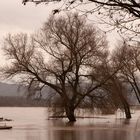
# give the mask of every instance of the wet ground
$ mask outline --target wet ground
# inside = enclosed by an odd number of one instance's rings
[[[77,119],[76,123],[70,123],[65,119],[61,119],[57,120],[53,119],[48,120],[47,113],[47,109],[45,108],[6,108],[2,107],[1,109],[0,107],[0,116],[6,118],[8,118],[13,120],[15,120],[11,122],[7,122],[7,125],[12,125],[14,129],[8,130],[0,130],[0,139],[5,140],[139,140],[140,138],[140,111],[133,112],[132,116],[133,118],[130,120],[125,120],[123,114],[119,112],[119,113],[115,115],[99,116],[94,115],[94,118]]]

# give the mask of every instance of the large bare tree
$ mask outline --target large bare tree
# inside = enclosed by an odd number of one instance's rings
[[[50,17],[48,21],[44,25],[42,29],[35,35],[29,38],[26,34],[8,35],[4,42],[4,51],[6,55],[10,60],[10,64],[6,67],[2,68],[3,75],[7,77],[12,77],[17,76],[17,79],[20,79],[21,82],[28,84],[31,97],[37,93],[41,96],[41,93],[35,91],[40,91],[44,87],[48,86],[51,88],[57,93],[61,100],[62,106],[65,110],[66,115],[70,121],[76,121],[74,112],[77,107],[84,101],[87,96],[92,96],[96,99],[100,98],[99,95],[92,92],[106,82],[108,78],[100,82],[94,79],[94,75],[90,74],[96,69],[96,65],[100,64],[103,57],[107,51],[107,45],[106,40],[104,35],[102,34],[91,25],[87,24],[85,18],[79,17],[78,14],[69,14],[65,17]]]

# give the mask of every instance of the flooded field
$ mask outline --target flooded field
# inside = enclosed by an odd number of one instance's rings
[[[5,140],[139,140],[140,134],[140,111],[135,111],[132,115],[133,118],[130,120],[126,120],[121,116],[117,115],[99,116],[95,116],[95,118],[86,119],[78,119],[76,123],[74,124],[68,123],[67,120],[63,119],[57,120],[52,119],[48,120],[47,112],[46,108],[20,108],[15,107],[11,108],[7,107],[1,107],[0,110],[0,117],[8,118],[14,120],[10,122],[7,122],[7,125],[12,125],[14,129],[8,130],[0,130],[0,139]]]

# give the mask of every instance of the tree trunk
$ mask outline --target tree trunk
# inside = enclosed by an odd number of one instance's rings
[[[130,107],[127,101],[123,95],[121,94],[120,93],[120,98],[125,112],[126,119],[131,119],[131,116]]]
[[[72,122],[76,121],[75,115],[74,114],[74,110],[75,110],[73,106],[71,105],[67,105],[65,108],[67,118],[68,118],[70,122]]]
[[[124,108],[126,119],[131,119],[131,114],[129,105],[126,101],[124,104]]]

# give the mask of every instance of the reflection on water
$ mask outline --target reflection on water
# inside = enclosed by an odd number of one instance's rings
[[[58,139],[56,140],[136,140],[134,135],[131,133],[124,131],[115,131],[99,130],[89,130],[73,131],[68,131],[62,130],[60,131],[51,131],[49,135],[49,138],[48,139],[54,140]]]
[[[140,134],[140,132],[135,130],[135,127],[124,126],[130,124],[130,120],[123,119],[118,122],[120,123],[115,125],[116,124],[109,126],[111,125],[106,124],[106,126],[103,124],[100,125],[96,124],[92,126],[91,125],[83,126],[82,127],[77,125],[76,127],[75,124],[72,128],[72,124],[63,126],[63,122],[61,125],[63,128],[62,130],[62,127],[52,128],[50,128],[49,133],[48,140],[139,140]],[[58,122],[56,121],[52,121],[51,124],[52,122],[54,126],[58,126],[56,125]],[[59,126],[60,124],[60,122],[59,120]],[[117,127],[115,126],[117,125]]]
[[[101,118],[84,119],[80,119],[75,123],[67,123],[66,120],[48,120],[46,116],[46,108],[2,108],[4,107],[0,108],[0,117],[3,116],[1,117],[9,118],[15,120],[12,122],[8,122],[8,124],[13,126],[13,130],[1,130],[0,133],[0,139],[3,140],[139,140],[140,136],[140,131],[139,112],[133,114],[133,118],[132,120],[120,119],[116,119],[115,117],[111,116],[105,116]]]

